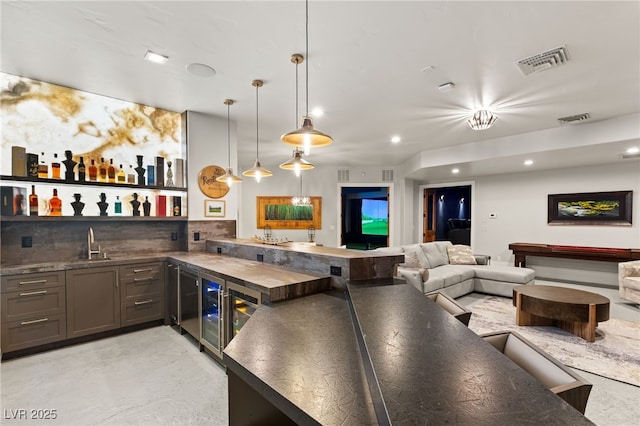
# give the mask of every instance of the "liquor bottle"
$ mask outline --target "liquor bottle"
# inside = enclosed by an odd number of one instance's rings
[[[92,181],[97,181],[97,175],[98,171],[96,166],[95,164],[95,160],[93,159],[91,159],[91,163],[89,167],[89,180]]]
[[[116,176],[116,181],[118,184],[122,184],[126,183],[126,175],[124,170],[122,164],[120,164]]]
[[[53,159],[51,163],[51,174],[53,179],[60,179],[61,177],[60,171],[61,167],[60,162],[59,162],[57,153],[53,153]]]
[[[135,184],[136,182],[136,176],[132,165],[129,165],[129,172],[127,175],[127,183],[131,184]]]
[[[114,211],[115,215],[122,215],[122,203],[119,198],[119,196],[116,196],[116,200],[114,204]]]
[[[155,181],[155,176],[156,178],[155,171],[155,166],[153,165],[148,165],[147,168],[147,185],[153,186],[156,184]]]
[[[110,162],[108,168],[108,182],[113,183],[117,182],[116,181],[116,171],[114,166],[113,165],[113,159],[110,159]]]
[[[98,178],[99,182],[108,182],[108,168],[104,161],[104,158],[101,158],[101,162],[98,167]]]
[[[38,166],[38,177],[41,178],[45,178],[45,179],[49,177],[48,169],[48,165],[46,164],[46,160],[44,154],[44,152],[41,152],[40,164]]]
[[[51,199],[49,201],[50,210],[49,215],[52,216],[62,216],[62,202],[58,196],[57,189],[53,188],[53,195]]]
[[[86,167],[83,160],[83,157],[80,157],[79,163],[77,169],[78,167],[78,180],[82,182],[86,181]]]
[[[30,215],[33,216],[38,216],[39,214],[39,202],[37,194],[35,192],[35,185],[32,185],[32,192],[29,196],[29,203]]]

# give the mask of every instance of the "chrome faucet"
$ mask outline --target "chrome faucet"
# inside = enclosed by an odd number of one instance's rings
[[[90,227],[88,231],[88,238],[87,236],[88,242],[88,259],[91,260],[93,259],[92,255],[94,254],[98,254],[98,256],[101,252],[101,249],[99,243],[98,246],[98,250],[93,250],[91,245],[95,244],[94,237],[93,229]]]

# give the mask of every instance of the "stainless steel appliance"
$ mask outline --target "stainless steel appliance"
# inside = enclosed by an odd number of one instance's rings
[[[169,325],[179,325],[178,291],[179,271],[179,265],[172,263],[167,263],[167,289],[168,293],[167,297],[168,309],[168,319],[167,321]]]
[[[231,282],[227,282],[227,292],[229,302],[227,306],[228,310],[227,333],[227,338],[226,343],[236,336],[240,330],[256,310],[261,303],[261,293]]]
[[[223,300],[225,296],[225,280],[216,276],[200,274],[200,286],[201,306],[200,319],[201,335],[200,344],[217,356],[221,358],[225,342],[224,324],[225,312]]]
[[[199,278],[197,273],[180,267],[178,284],[179,290],[179,313],[178,318],[181,334],[183,331],[188,333],[197,340],[200,341],[199,305]]]

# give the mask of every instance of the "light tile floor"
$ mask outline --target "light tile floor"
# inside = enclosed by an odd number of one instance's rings
[[[0,424],[17,426],[50,424],[75,425],[226,425],[228,421],[227,378],[223,367],[206,354],[199,352],[192,340],[169,327],[160,326],[140,331],[6,361],[0,363]],[[580,371],[581,375],[594,384],[585,415],[600,426],[640,425],[640,388],[628,385]],[[575,286],[580,288],[601,293],[612,300],[611,317],[640,321],[640,308],[617,299],[617,290],[593,287]],[[35,419],[31,410],[56,410],[57,419],[46,421]],[[474,293],[458,299],[464,304],[471,305],[489,296]],[[20,410],[25,410],[26,420],[13,417],[24,413]],[[545,282],[537,284],[566,285]]]

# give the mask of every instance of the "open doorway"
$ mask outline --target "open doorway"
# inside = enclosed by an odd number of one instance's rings
[[[342,186],[341,191],[341,216],[340,245],[352,249],[369,250],[381,247],[387,247],[389,243],[389,220],[390,214],[389,187],[381,186],[364,187],[360,186]]]
[[[424,188],[423,193],[423,242],[440,241],[450,241],[454,244],[470,245],[471,235],[471,185]]]

